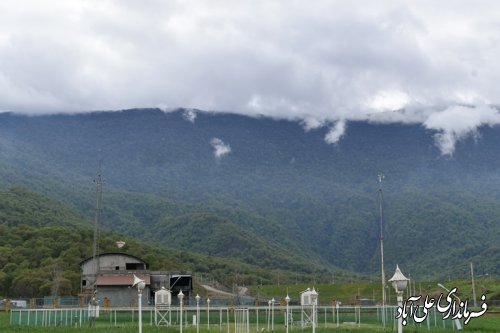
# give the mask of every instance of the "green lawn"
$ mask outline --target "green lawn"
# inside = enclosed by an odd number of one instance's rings
[[[18,325],[17,316],[15,325],[9,325],[9,315],[2,311],[0,315],[0,333],[17,332],[41,332],[116,332],[125,333],[138,331],[137,320],[137,312],[131,313],[118,313],[115,326],[115,317],[103,311],[95,328],[89,328],[87,323],[80,327],[33,327],[34,318],[31,316],[31,326]],[[329,306],[324,309],[319,309],[317,333],[332,332],[383,332],[383,328],[378,323],[379,313],[375,310],[363,310],[361,317],[361,325],[355,324],[355,319],[353,311],[343,307],[340,316],[340,324],[338,328],[332,312],[333,308]],[[371,283],[333,284],[322,284],[313,286],[318,290],[320,304],[328,305],[334,300],[341,301],[344,306],[356,302],[356,298],[369,298],[379,301],[381,297],[380,282]],[[279,303],[288,293],[295,304],[299,303],[299,293],[311,285],[269,285],[249,287],[251,294],[259,297],[261,302],[267,303],[267,299],[274,297]],[[500,311],[496,317],[495,308],[489,306],[487,316],[473,319],[465,328],[464,332],[482,332],[489,333],[500,332]],[[206,325],[207,319],[205,309],[200,312],[200,333],[228,333],[226,324],[219,326],[219,312],[210,312],[210,331]],[[477,282],[477,297],[484,293],[489,297],[498,297],[500,293],[500,282],[490,279],[483,279]],[[256,324],[256,310],[249,311],[250,321],[250,333],[267,332],[266,311],[267,306],[259,307],[258,328]],[[165,327],[151,326],[151,312],[147,309],[143,314],[143,333],[156,332],[179,333],[179,326]],[[447,281],[446,286],[459,288],[462,299],[468,299],[471,304],[471,290],[469,281]],[[443,330],[441,317],[429,319],[431,332],[452,332],[450,322],[447,322],[447,329]],[[422,294],[440,292],[436,282],[422,282],[415,285],[418,291],[422,290]],[[276,308],[275,323],[275,332],[285,333],[283,312]],[[405,327],[404,332],[428,332],[426,321],[421,326],[409,325]],[[302,329],[297,326],[293,326],[290,332],[303,333],[311,333],[311,327]],[[387,332],[396,332],[392,317],[387,327]],[[196,329],[192,326],[184,326],[183,332],[190,333],[196,333]],[[294,311],[293,318],[294,322],[301,320],[300,315]],[[395,304],[394,294],[392,291],[388,303]],[[230,333],[234,333],[234,324],[230,323]],[[59,318],[58,321],[64,322],[67,318]],[[223,322],[228,319],[224,313]],[[194,313],[189,312],[188,319]],[[233,315],[228,318],[233,321]],[[172,317],[172,322],[178,321]]]
[[[0,315],[0,332],[4,333],[15,332],[23,333],[76,332],[88,333],[93,332],[114,332],[118,333],[138,332],[137,322],[133,323],[123,323],[116,326],[108,322],[102,321],[98,322],[94,328],[89,328],[86,324],[82,327],[42,327],[11,325],[9,323],[9,316],[3,312]],[[336,324],[328,323],[326,328],[320,319],[316,333],[337,332],[383,332],[383,328],[378,324],[363,323],[359,326],[353,323],[342,323],[338,328]],[[483,332],[487,333],[500,332],[500,316],[497,317],[490,316],[473,319],[465,328],[465,332]],[[148,320],[144,320],[143,333],[154,332],[179,333],[179,326],[165,327],[161,327],[151,326]],[[209,331],[204,324],[200,328],[200,333],[227,333],[227,327],[224,323],[220,328],[217,322],[213,322]],[[429,332],[425,323],[420,326],[410,325],[404,328],[404,332]],[[440,327],[434,327],[432,324],[430,332],[453,332],[450,326],[445,330]],[[285,333],[285,329],[282,322],[280,323],[277,319],[274,332]],[[310,333],[312,330],[308,327],[303,330],[296,326],[289,331],[300,333]],[[183,332],[190,333],[196,333],[196,328],[192,326],[184,328]],[[267,332],[266,322],[261,322],[258,332]],[[387,327],[387,332],[393,332],[397,331],[395,326],[390,323]],[[253,323],[250,327],[250,333],[257,333],[257,327]],[[234,326],[230,323],[230,332],[234,333]],[[438,320],[438,326],[442,324]]]
[[[353,283],[331,284],[318,284],[314,285],[319,295],[319,303],[324,305],[331,304],[332,300],[341,301],[343,305],[354,304],[360,298],[374,299],[376,302],[380,302],[382,297],[381,287],[381,283],[378,281],[370,283],[369,282]],[[259,295],[260,299],[266,299],[274,297],[278,301],[283,298],[288,294],[293,301],[299,302],[299,294],[307,288],[313,286],[309,284],[295,284],[293,285],[273,285],[251,286],[249,288],[250,293],[255,296]],[[486,294],[487,299],[494,299],[500,302],[500,281],[492,279],[481,279],[476,281],[476,297],[479,302],[481,294]],[[457,287],[459,295],[463,299],[467,299],[472,303],[472,288],[470,280],[454,280],[442,283],[449,288]],[[416,290],[412,295],[425,295],[429,294],[442,293],[446,294],[446,292],[438,287],[436,281],[429,281],[425,282],[416,282],[414,286]],[[386,304],[396,304],[396,294],[390,285],[386,294],[388,300]]]

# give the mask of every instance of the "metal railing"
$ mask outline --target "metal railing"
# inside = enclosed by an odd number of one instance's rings
[[[10,315],[10,325],[41,326],[75,326],[79,327],[89,325],[89,308],[70,308],[48,309],[12,309]],[[381,306],[318,306],[316,316],[316,327],[335,327],[373,325],[383,325]],[[203,329],[218,326],[220,331],[229,331],[229,326],[234,324],[234,317],[233,312],[235,308],[214,306],[199,306],[199,318],[195,317],[198,311],[196,306],[183,307],[182,313],[184,326],[196,326],[197,322]],[[270,306],[252,306],[247,308],[249,313],[248,320],[251,332],[259,332],[264,329],[271,331],[270,323],[277,327],[285,327],[285,316],[286,306],[274,306],[271,310]],[[113,326],[137,323],[138,311],[136,307],[122,308],[100,309],[98,317],[95,321],[95,325],[104,326]],[[311,307],[290,306],[289,329],[296,330],[311,326]],[[453,324],[451,320],[442,320],[442,315],[436,311],[430,311],[426,321],[417,324],[409,317],[407,325],[412,326],[452,328]],[[181,315],[179,307],[162,307],[162,318],[168,318],[167,323],[163,322],[162,325],[175,326],[179,324]],[[144,307],[142,311],[142,319],[143,325],[157,325],[158,314],[155,307]],[[396,316],[398,307],[392,306],[386,306],[386,326],[395,328],[397,324]],[[164,312],[168,310],[168,317]]]

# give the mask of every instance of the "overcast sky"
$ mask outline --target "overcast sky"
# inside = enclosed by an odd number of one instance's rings
[[[0,110],[35,114],[51,112],[67,112],[148,107],[174,108],[183,107],[303,120],[305,128],[310,129],[323,125],[332,128],[325,140],[335,144],[344,134],[349,120],[364,119],[385,122],[416,122],[436,131],[436,139],[444,154],[452,154],[456,141],[474,133],[480,125],[500,123],[498,112],[490,104],[500,104],[500,2],[460,0],[378,1],[209,0],[145,0],[1,0],[0,5]],[[405,112],[389,112],[405,108]]]

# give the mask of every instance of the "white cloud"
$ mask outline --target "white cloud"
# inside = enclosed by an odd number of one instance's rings
[[[343,119],[350,120],[425,122],[430,114],[458,104],[500,104],[496,83],[500,80],[500,68],[497,64],[500,53],[498,14],[500,3],[490,0],[475,2],[460,0],[430,1],[373,0],[356,7],[348,0],[289,1],[281,0],[206,1],[196,0],[149,1],[107,0],[92,2],[84,0],[19,0],[0,2],[0,109],[26,113],[67,112],[132,108],[165,105],[169,107],[231,112],[301,120],[307,130]],[[452,118],[451,125],[457,123],[457,134],[462,120]],[[387,112],[404,107],[406,112]]]
[[[340,120],[335,123],[335,124],[329,131],[325,136],[325,141],[330,144],[336,144],[342,137],[345,133],[345,129],[346,125],[344,120]]]
[[[229,144],[224,143],[221,139],[215,137],[213,138],[212,138],[210,143],[214,149],[214,154],[215,158],[219,159],[228,154],[231,152],[231,148]]]
[[[309,131],[315,129],[323,127],[325,124],[325,120],[321,119],[319,119],[316,117],[311,116],[307,116],[302,120],[302,124],[303,126],[305,131]]]
[[[425,128],[434,130],[438,132],[435,136],[437,144],[443,154],[448,155],[452,155],[458,141],[466,139],[467,137],[477,135],[478,128],[485,125],[491,126],[500,124],[500,112],[495,108],[484,105],[475,107],[461,106],[454,106],[438,112],[431,114],[424,123]]]
[[[403,109],[405,107],[410,103],[410,99],[408,95],[403,92],[396,90],[384,90],[376,93],[376,94],[368,104],[369,107],[377,111],[391,111]]]
[[[185,109],[183,113],[183,118],[188,121],[192,123],[194,123],[197,116],[196,111],[193,109]]]

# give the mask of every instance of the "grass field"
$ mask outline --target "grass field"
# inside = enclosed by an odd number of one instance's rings
[[[36,333],[61,332],[118,332],[123,333],[138,332],[137,317],[137,312],[120,313],[114,317],[108,313],[104,312],[94,328],[89,328],[87,322],[83,321],[82,327],[73,326],[47,327],[33,326],[33,316],[29,327],[23,319],[21,326],[15,316],[15,324],[11,325],[9,315],[4,312],[0,312],[0,333],[16,332],[23,333],[32,332]],[[341,314],[338,326],[332,313],[327,315],[332,306],[318,310],[318,327],[315,333],[336,332],[384,332],[383,328],[379,323],[377,310],[365,311],[361,314],[361,325],[356,324],[354,314],[347,311]],[[363,298],[373,299],[379,303],[381,296],[380,283],[328,284],[313,286],[318,290],[320,305],[330,305],[333,300],[342,301],[342,309],[347,305],[356,303],[358,299]],[[311,286],[303,285],[285,285],[253,286],[249,287],[251,294],[257,296],[263,302],[274,297],[278,303],[288,294],[296,305],[299,301],[300,292]],[[500,333],[500,309],[487,302],[489,306],[487,314],[482,317],[473,319],[465,328],[463,332],[471,332]],[[453,332],[452,326],[448,320],[447,329],[442,328],[443,323],[440,317],[429,319],[429,328],[426,321],[420,325],[410,324],[404,328],[404,332]],[[223,324],[219,326],[219,314],[210,312],[210,331],[205,324],[207,320],[206,313],[202,310],[200,320],[200,333],[228,333],[227,318],[224,314]],[[477,282],[477,293],[478,299],[483,293],[487,295],[487,300],[500,295],[500,282],[492,279],[486,279]],[[151,312],[147,309],[143,313],[143,333],[154,332],[179,333],[179,326],[159,327],[152,325]],[[259,309],[259,326],[256,325],[256,318],[254,310],[250,311],[250,333],[256,333],[267,332],[266,313],[266,305]],[[458,287],[461,299],[468,299],[471,304],[472,290],[469,281],[446,281],[445,285],[450,288]],[[415,284],[413,295],[441,292],[436,282],[421,282]],[[283,314],[276,310],[274,333],[285,333]],[[312,331],[310,327],[292,326],[290,333],[308,333]],[[188,333],[197,333],[196,328],[185,324],[183,332]],[[387,326],[386,332],[396,332],[397,330],[391,319]],[[229,315],[229,333],[234,333],[233,315]],[[388,304],[395,304],[394,293],[388,299]],[[300,319],[300,315],[294,314],[294,321]],[[188,319],[195,312],[191,312],[187,315]]]
[[[57,327],[42,327],[11,325],[9,323],[9,315],[2,312],[0,315],[0,332],[4,333],[14,332],[25,333],[32,332],[36,333],[61,332],[115,332],[125,333],[138,331],[138,326],[136,322],[119,323],[117,326],[105,320],[98,322],[95,327],[91,328],[86,323],[80,327],[69,327],[65,326]],[[383,328],[380,324],[366,323],[359,325],[351,322],[347,323],[343,323],[338,326],[335,324],[329,323],[325,326],[320,319],[316,333],[335,332],[384,332]],[[500,332],[500,316],[490,316],[492,315],[474,319],[465,328],[465,332],[478,332],[493,333]],[[157,327],[151,324],[146,315],[143,321],[143,333],[154,332],[179,333],[179,326],[165,327]],[[448,325],[447,329],[431,326],[429,331],[425,322],[421,326],[415,325],[409,325],[404,328],[404,332],[451,332],[454,330]],[[227,333],[228,329],[225,323],[221,327],[214,320],[209,331],[205,325],[200,325],[199,333]],[[267,332],[266,323],[261,323],[258,330],[255,324],[250,325],[250,333]],[[285,333],[285,329],[282,321],[276,320],[274,332],[281,333]],[[303,329],[297,326],[290,329],[290,332],[310,333],[312,330],[310,326]],[[196,329],[193,325],[188,327],[184,326],[183,332],[190,333],[196,333]],[[387,328],[387,332],[396,332],[397,330],[394,324],[388,324]],[[229,327],[229,333],[234,333],[234,324],[230,322]]]
[[[378,281],[370,283],[366,282],[360,283],[324,284],[319,284],[313,285],[319,294],[319,302],[324,305],[331,304],[332,300],[341,301],[344,305],[356,303],[359,298],[373,299],[377,302],[381,302],[381,283]],[[252,295],[258,295],[262,298],[274,298],[279,300],[285,297],[288,293],[292,300],[299,301],[299,294],[307,288],[313,286],[306,284],[296,284],[294,285],[272,285],[252,286],[248,287]],[[478,301],[482,294],[485,294],[488,300],[494,300],[500,303],[500,281],[492,279],[483,279],[476,282],[476,292]],[[468,280],[453,280],[442,283],[450,289],[456,286],[461,299],[473,300],[471,282]],[[438,287],[436,281],[415,282],[412,295],[446,293],[446,292]],[[388,300],[387,304],[396,304],[396,296],[391,285],[386,294]]]

